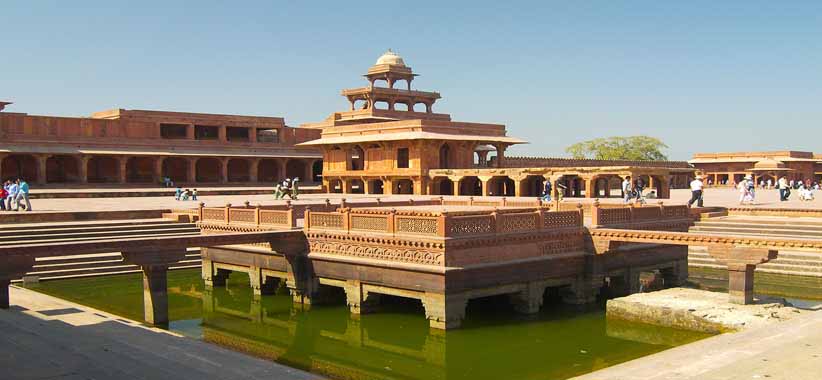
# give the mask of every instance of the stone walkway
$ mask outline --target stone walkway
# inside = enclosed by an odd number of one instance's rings
[[[229,350],[197,340],[180,336],[163,330],[145,327],[135,322],[83,306],[21,288],[11,287],[12,309],[0,311],[0,378],[5,380],[66,379],[176,379],[180,380],[233,379],[260,379],[267,378],[288,380],[321,379],[309,373]]]
[[[641,358],[578,377],[572,380],[688,380],[776,379],[783,380],[819,380],[822,369],[822,312],[816,311],[797,318],[764,327],[731,334],[724,334]]]

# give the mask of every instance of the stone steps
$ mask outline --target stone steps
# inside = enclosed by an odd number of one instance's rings
[[[147,237],[195,236],[200,234],[200,230],[193,223],[178,223],[170,220],[158,219],[103,221],[58,223],[39,223],[20,225],[7,225],[0,228],[0,246],[51,243],[112,240]],[[41,280],[60,279],[140,272],[139,266],[124,263],[119,252],[50,257],[37,259],[31,272],[27,273],[26,277],[35,277]],[[170,269],[199,268],[201,264],[200,252],[199,248],[189,248],[184,260],[174,264]]]
[[[166,225],[156,225],[138,226],[128,229],[121,227],[108,228],[94,231],[81,230],[77,231],[55,230],[51,232],[39,231],[31,233],[19,231],[12,234],[0,235],[0,244],[5,244],[14,242],[16,244],[23,244],[27,242],[40,242],[82,239],[89,238],[95,238],[99,239],[115,237],[125,237],[135,235],[144,235],[154,233],[160,234],[179,233],[199,233],[199,229],[194,224]]]
[[[818,231],[799,229],[770,229],[770,227],[728,227],[724,226],[718,227],[697,225],[690,228],[688,232],[701,233],[706,233],[728,235],[763,236],[764,237],[780,237],[806,239],[813,238],[817,238],[822,239],[822,231]]]

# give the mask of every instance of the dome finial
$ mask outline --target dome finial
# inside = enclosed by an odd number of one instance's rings
[[[376,65],[388,64],[398,66],[406,66],[401,56],[400,56],[394,52],[390,48],[381,56],[380,56],[376,63]]]

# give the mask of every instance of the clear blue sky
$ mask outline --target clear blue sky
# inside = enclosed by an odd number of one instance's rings
[[[645,134],[664,139],[672,159],[688,159],[695,151],[730,151],[771,149],[822,150],[818,143],[822,134],[822,1],[593,1],[483,2],[412,1],[256,2],[192,1],[188,2],[48,1],[4,1],[0,6],[0,99],[16,102],[7,110],[35,114],[81,116],[103,109],[124,108],[283,116],[291,126],[320,120],[348,105],[339,90],[365,84],[360,76],[389,47],[399,53],[420,76],[414,83],[417,89],[439,91],[443,97],[434,110],[451,114],[454,120],[505,123],[510,134],[532,142],[512,149],[512,154],[563,155],[565,147],[577,141],[603,136]]]

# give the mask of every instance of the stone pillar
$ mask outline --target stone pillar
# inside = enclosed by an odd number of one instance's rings
[[[3,175],[2,168],[2,164],[4,160],[7,156],[7,154],[0,154],[0,179],[4,179],[6,177]],[[4,135],[4,131],[0,131],[0,137],[1,139]]]
[[[36,183],[40,185],[46,184],[47,180],[47,161],[50,156],[45,154],[43,155],[38,155],[36,156],[38,163]]]
[[[226,126],[219,126],[218,129],[218,141],[222,143],[228,142],[227,141],[227,131]]]
[[[145,322],[149,324],[163,326],[168,324],[168,313],[167,272],[168,266],[185,258],[186,248],[174,248],[176,249],[160,250],[128,251],[121,252],[125,263],[140,265],[143,275],[144,311]]]
[[[729,302],[737,304],[749,304],[753,303],[754,272],[756,265],[743,263],[728,263],[729,287]]]
[[[228,163],[229,159],[228,158],[224,158],[219,160],[220,164],[221,164],[220,171],[220,175],[219,182],[223,184],[228,183]]]
[[[351,193],[350,182],[349,180],[341,178],[340,181],[341,191],[343,194],[347,194]]]
[[[250,158],[249,172],[249,176],[250,182],[258,182],[258,171],[259,163],[260,159],[256,158],[252,158],[251,160]]]
[[[413,180],[413,194],[416,195],[427,195],[426,186],[426,178],[424,177],[420,177],[420,178]]]
[[[186,139],[190,140],[194,140],[196,139],[195,132],[195,126],[192,124],[188,124],[186,130]]]
[[[118,157],[118,161],[119,165],[118,174],[119,177],[118,182],[122,184],[128,183],[127,182],[127,165],[128,157],[126,156],[120,156],[122,157]]]
[[[394,183],[392,179],[388,179],[383,180],[383,186],[384,194],[386,195],[390,195],[394,194]]]
[[[501,144],[495,146],[497,154],[496,167],[504,167],[503,163],[505,158],[505,152],[506,146]]]
[[[673,287],[683,286],[688,277],[688,265],[687,259],[678,261],[670,268],[665,268],[660,271],[663,278],[665,288]],[[686,252],[687,254],[687,247],[683,247]]]
[[[163,175],[162,170],[163,165],[164,157],[156,157],[154,163],[154,174],[153,172],[154,182],[157,183],[162,182]]]
[[[16,255],[9,255],[0,256],[0,309],[7,309],[10,307],[9,286],[12,280],[18,279],[28,272],[32,270],[35,260],[34,256]]]
[[[88,183],[88,162],[91,158],[91,156],[83,155],[78,158],[78,164],[79,182],[83,184]]]
[[[187,175],[186,182],[191,183],[196,183],[196,165],[199,158],[193,157],[195,158],[192,158],[188,159],[188,171]]]
[[[252,290],[253,298],[258,299],[263,295],[267,295],[274,294],[278,285],[278,279],[268,277],[262,274],[262,270],[260,267],[252,266],[249,269],[249,277]]]
[[[249,142],[253,144],[257,143],[257,128],[253,127],[251,128],[249,128]]]
[[[290,160],[287,158],[282,158],[278,160],[277,159],[278,167],[278,173],[280,177],[278,181],[278,182],[282,182],[283,179],[287,178],[287,162]]]
[[[536,282],[532,282],[527,284],[521,292],[509,295],[509,298],[515,309],[519,312],[525,314],[533,314],[539,312],[540,309],[543,303],[543,297],[545,289],[545,285]]]
[[[167,271],[168,267],[165,265],[145,265],[141,267],[143,276],[144,300],[144,316],[145,322],[151,325],[167,325],[169,321],[168,316]]]
[[[313,167],[314,161],[308,160],[304,160],[305,164],[304,173],[304,177],[300,179],[305,183],[312,183],[313,181]]]
[[[365,314],[374,312],[379,305],[379,294],[368,292],[363,290],[360,281],[354,280],[347,280],[344,288],[346,295],[347,304],[352,314]]]
[[[525,196],[525,192],[523,191],[525,188],[527,183],[527,179],[513,179],[515,182],[515,190],[514,194],[516,197],[520,197]]]
[[[466,307],[468,299],[465,294],[450,295],[446,296],[442,294],[429,293],[425,293],[422,298],[422,302],[425,309],[426,318],[429,320],[429,326],[432,328],[445,330],[459,328],[465,316]]]
[[[583,178],[582,180],[584,181],[585,185],[585,198],[594,198],[598,197],[596,186],[597,177],[592,177],[590,178]]]
[[[491,181],[493,177],[481,176],[483,177],[477,177],[478,179],[481,183],[481,196],[487,196],[491,193],[489,186]]]

